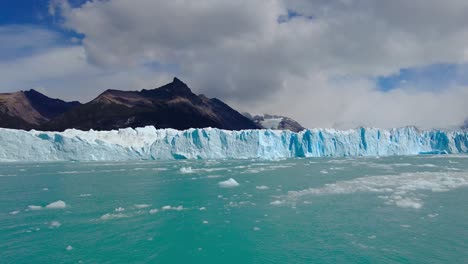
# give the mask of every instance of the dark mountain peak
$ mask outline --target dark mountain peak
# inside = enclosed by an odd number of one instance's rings
[[[175,76],[172,82],[155,89],[149,90],[143,89],[140,93],[142,96],[150,98],[155,98],[164,100],[173,99],[177,97],[181,97],[190,98],[196,97],[196,95],[192,93],[191,89],[186,84],[176,77]]]
[[[23,92],[25,96],[33,108],[37,111],[46,119],[51,119],[57,116],[62,114],[72,108],[82,104],[77,101],[68,102],[58,99],[49,97],[33,89]]]
[[[187,86],[187,84],[186,84],[179,79],[180,78],[174,77],[172,83],[175,84]]]

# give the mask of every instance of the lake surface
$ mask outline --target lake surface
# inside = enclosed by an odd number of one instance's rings
[[[92,163],[67,162],[59,163],[0,163],[0,263],[468,263],[468,156],[452,156],[448,155],[376,158],[349,158],[335,159],[319,158],[273,161],[253,160]]]

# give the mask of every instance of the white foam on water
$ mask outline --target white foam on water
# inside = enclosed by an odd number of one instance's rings
[[[59,200],[55,202],[53,202],[51,203],[46,206],[46,208],[51,209],[64,209],[66,207],[66,203],[64,201],[60,200]]]
[[[433,214],[428,214],[427,216],[430,218],[434,218],[438,216],[440,214],[435,213]]]
[[[386,204],[390,204],[405,208],[419,209],[424,205],[423,200],[424,196],[422,192],[443,192],[462,187],[468,187],[468,173],[464,172],[419,172],[415,173],[404,173],[396,175],[371,176],[358,178],[347,181],[340,181],[322,186],[318,188],[311,188],[299,191],[290,191],[284,198],[290,201],[294,201],[303,197],[311,196],[330,195],[341,195],[357,193],[375,193],[388,194],[378,196],[378,198],[383,199]]]
[[[187,174],[194,173],[194,172],[191,167],[182,167],[181,169],[180,167],[180,172],[183,174]]]
[[[52,221],[49,226],[49,228],[57,228],[61,226],[61,223],[58,221]]]
[[[151,214],[155,214],[160,210],[156,209],[152,209],[148,212]]]
[[[19,213],[21,211],[13,211],[8,213],[11,215],[15,215]]]
[[[108,213],[103,215],[100,218],[100,219],[105,221],[106,220],[116,219],[121,218],[126,218],[129,216],[121,213],[113,214]]]
[[[135,207],[139,209],[147,208],[151,206],[150,204],[135,204]]]
[[[219,187],[224,188],[231,188],[238,187],[239,185],[239,183],[235,180],[232,178],[229,179],[218,183]]]
[[[29,210],[33,210],[33,211],[37,210],[41,210],[42,208],[42,206],[32,205],[30,205],[28,206]]]
[[[328,174],[328,171],[324,170],[321,170],[320,173],[324,174]]]
[[[202,211],[206,210],[206,208],[204,207],[200,207],[199,210]]]
[[[258,227],[254,227],[253,230],[255,231],[259,231],[262,230]]]
[[[81,194],[78,196],[83,197],[89,197],[93,195],[89,194]]]
[[[66,248],[67,251],[69,251],[73,249],[74,248],[70,245],[69,244]]]
[[[210,223],[209,222],[205,220],[201,223],[206,224]]]
[[[42,191],[49,191],[49,189],[47,188],[43,188]]]
[[[256,189],[261,190],[265,190],[270,188],[267,186],[261,185],[263,186],[256,186]]]
[[[125,208],[121,207],[117,207],[119,208],[115,208],[114,211],[117,212],[121,212],[125,211]]]

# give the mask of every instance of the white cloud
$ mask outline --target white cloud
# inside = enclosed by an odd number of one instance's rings
[[[29,58],[17,65],[41,64],[34,61],[53,62],[47,69],[39,69],[39,74],[29,73],[25,80],[34,79],[33,83],[39,83],[46,78],[43,86],[68,87],[86,90],[85,94],[108,88],[135,89],[154,87],[150,82],[160,83],[173,74],[159,71],[154,77],[146,63],[174,64],[179,66],[181,76],[195,91],[226,100],[235,106],[255,112],[266,111],[273,113],[291,115],[307,126],[341,126],[369,125],[387,127],[413,124],[425,127],[446,127],[461,123],[468,113],[466,101],[468,88],[454,85],[428,91],[407,86],[388,92],[379,91],[371,80],[377,76],[397,73],[401,68],[419,67],[436,63],[467,63],[468,54],[468,2],[460,0],[443,1],[429,0],[404,1],[338,0],[265,0],[253,1],[203,0],[199,1],[127,0],[92,1],[74,8],[60,0],[53,0],[50,14],[60,14],[64,26],[85,36],[81,46],[67,47],[68,55],[59,55],[63,62],[71,60],[74,64],[65,66],[62,74],[52,65],[61,65],[60,58],[57,62],[50,56]],[[288,9],[304,15],[292,18],[286,23],[278,23],[278,17],[288,13]],[[16,82],[18,78],[6,78]],[[60,53],[59,49],[48,52]],[[74,95],[84,94],[79,90]]]

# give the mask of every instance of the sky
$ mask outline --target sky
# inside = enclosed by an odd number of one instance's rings
[[[0,2],[0,92],[35,89],[51,97],[88,102],[106,89],[138,90],[155,88],[169,82],[176,76],[188,84],[194,92],[223,100],[241,112],[278,114],[292,117],[307,127],[320,127],[344,129],[365,126],[389,128],[413,125],[423,128],[453,128],[462,124],[468,115],[468,0],[397,0],[387,1],[365,0],[165,0],[16,0]]]

